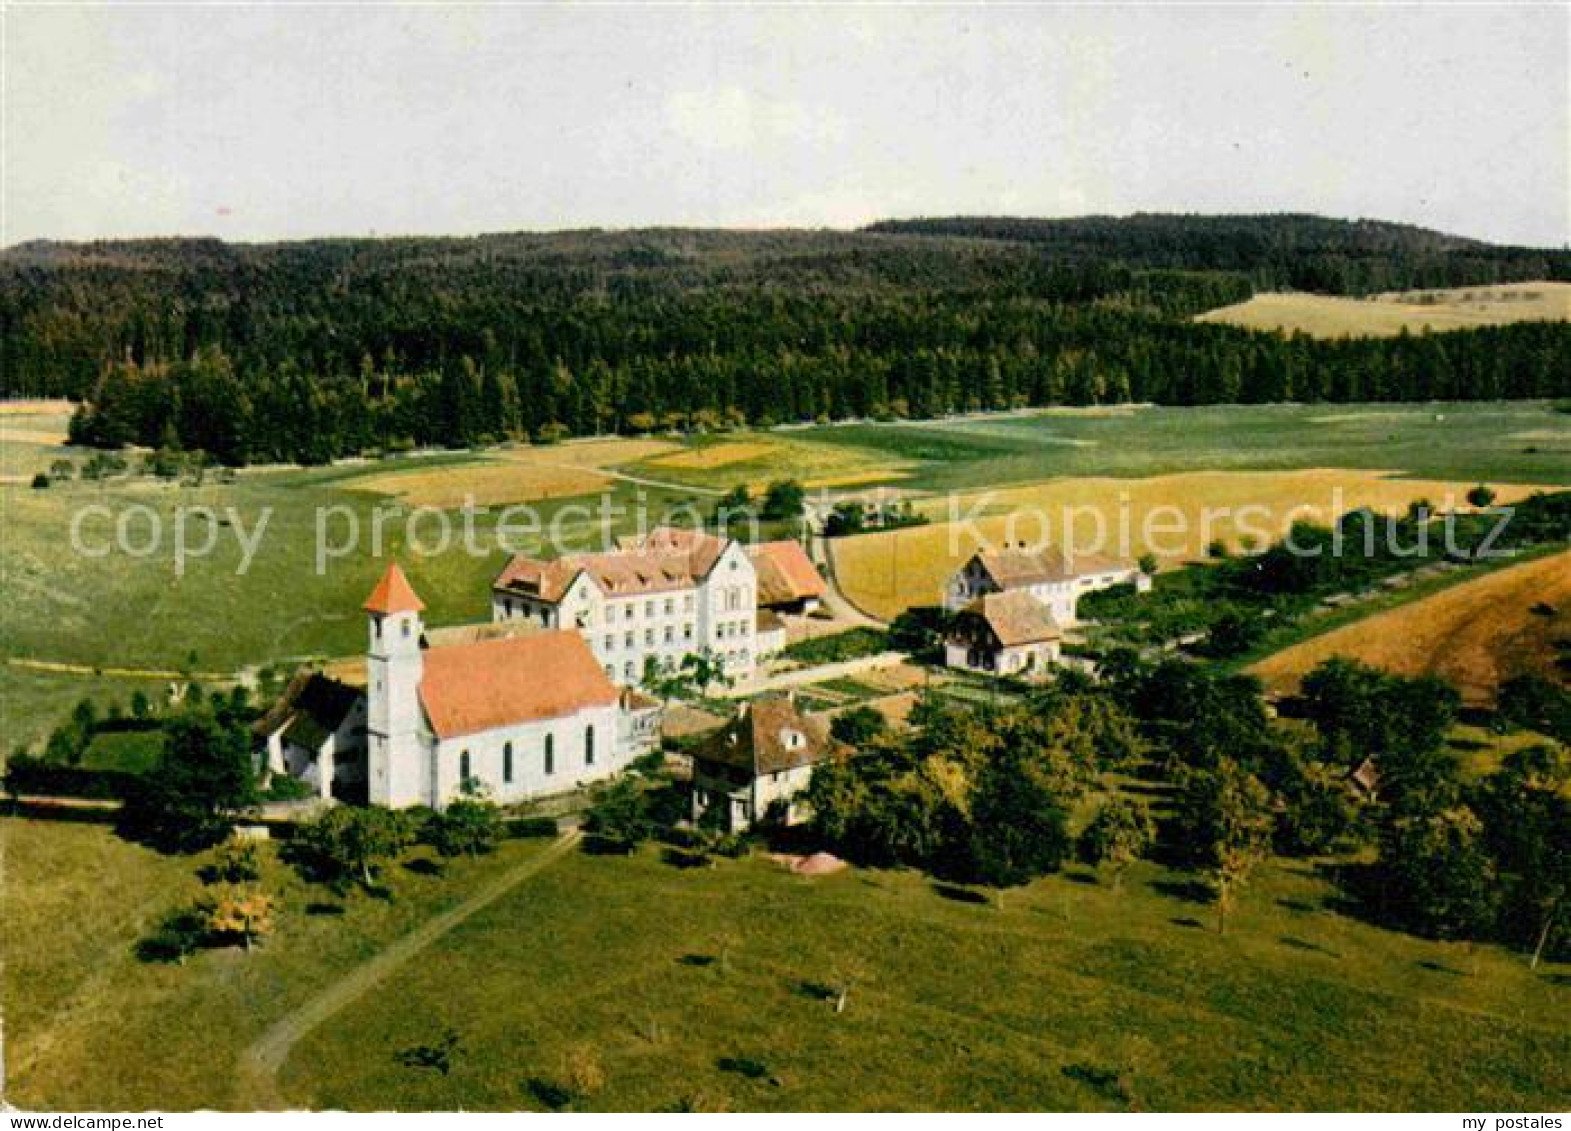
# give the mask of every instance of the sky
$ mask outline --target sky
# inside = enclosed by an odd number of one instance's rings
[[[1571,109],[1567,6],[823,6],[167,5],[31,6],[5,3],[1,243],[182,234],[237,240],[635,226],[852,227],[880,218],[961,214],[1060,216],[1095,213],[1299,211],[1410,222],[1492,241],[1559,247],[1571,241]]]

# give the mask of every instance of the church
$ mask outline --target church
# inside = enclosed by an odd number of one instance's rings
[[[615,687],[579,632],[528,625],[469,625],[428,631],[422,617],[425,606],[396,562],[390,565],[364,604],[369,623],[365,688],[346,706],[344,694],[324,694],[323,677],[298,680],[263,721],[259,736],[265,743],[267,768],[314,783],[323,798],[353,791],[377,806],[442,808],[470,784],[501,805],[564,792],[616,775],[657,742],[659,705],[632,690]],[[325,704],[333,718],[316,719]]]

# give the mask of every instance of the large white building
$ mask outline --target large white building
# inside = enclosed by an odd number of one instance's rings
[[[648,657],[675,667],[686,655],[707,651],[722,660],[727,675],[742,681],[752,677],[761,658],[758,619],[759,578],[752,556],[744,543],[691,530],[660,526],[641,541],[625,541],[617,551],[569,555],[549,561],[520,556],[513,559],[493,583],[492,617],[497,621],[526,620],[548,629],[571,630],[582,636],[607,677],[628,687],[642,679]],[[771,633],[762,650],[778,646],[779,633]]]
[[[424,605],[397,564],[390,565],[365,604],[369,634],[364,691],[318,676],[298,678],[259,730],[270,770],[290,773],[314,785],[321,796],[362,794],[370,803],[392,807],[445,806],[472,783],[500,804],[561,793],[619,773],[657,741],[658,704],[614,686],[578,633],[527,626],[468,626],[428,631],[422,620]]]
[[[1066,627],[1077,623],[1080,596],[1119,584],[1132,584],[1138,593],[1149,591],[1152,579],[1133,564],[1090,555],[1065,556],[1053,551],[1036,552],[1020,549],[977,552],[948,581],[942,598],[945,609],[958,613],[986,595],[1023,591],[1045,606],[1058,625]]]

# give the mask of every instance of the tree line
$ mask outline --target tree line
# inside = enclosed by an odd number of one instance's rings
[[[917,231],[842,233],[633,232],[235,246],[212,241],[150,241],[95,245],[25,245],[0,254],[0,395],[62,395],[85,401],[73,435],[94,445],[138,444],[202,451],[225,463],[279,460],[315,462],[377,449],[674,429],[708,430],[840,418],[931,418],[961,411],[1142,401],[1172,404],[1561,397],[1571,394],[1571,327],[1548,322],[1381,339],[1321,341],[1190,321],[1197,312],[1243,299],[1275,276],[1229,248],[1249,241],[1191,218],[1169,218],[1155,235],[1137,218],[1115,222],[1116,239],[1059,244]],[[1340,255],[1365,267],[1427,280],[1425,257],[1457,251],[1433,232],[1367,244],[1362,227],[1323,220],[1314,244],[1283,243],[1270,218],[1255,218],[1252,239],[1276,256]],[[1470,282],[1561,269],[1510,250],[1460,242]]]

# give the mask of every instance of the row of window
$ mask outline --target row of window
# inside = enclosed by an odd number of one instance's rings
[[[716,637],[720,639],[728,639],[748,634],[748,622],[744,620],[721,622],[716,626]]]
[[[675,626],[669,624],[664,626],[661,632],[661,642],[667,645],[675,643]],[[616,635],[608,633],[602,638],[603,652],[616,651],[617,641]],[[656,631],[652,628],[644,629],[643,642],[645,647],[653,647],[656,643]],[[630,650],[637,646],[637,633],[630,631],[623,635],[623,646]],[[691,642],[694,637],[694,626],[690,623],[682,625],[682,641]]]
[[[635,600],[615,603],[609,602],[604,606],[604,620],[607,625],[614,623],[620,608],[623,620],[632,620],[635,616],[638,602]],[[644,617],[653,618],[656,614],[657,606],[661,608],[665,616],[675,615],[676,602],[674,597],[665,597],[662,602],[655,599],[645,599],[643,603]],[[682,612],[687,613],[693,612],[695,605],[694,593],[689,592],[682,596]]]
[[[544,736],[541,752],[543,774],[549,776],[556,772],[556,735],[549,733]],[[511,784],[515,777],[514,742],[508,741],[503,744],[502,757],[502,784]],[[595,727],[589,724],[583,731],[583,764],[587,768],[595,764]],[[459,775],[461,783],[474,780],[471,752],[466,749],[459,753]]]

